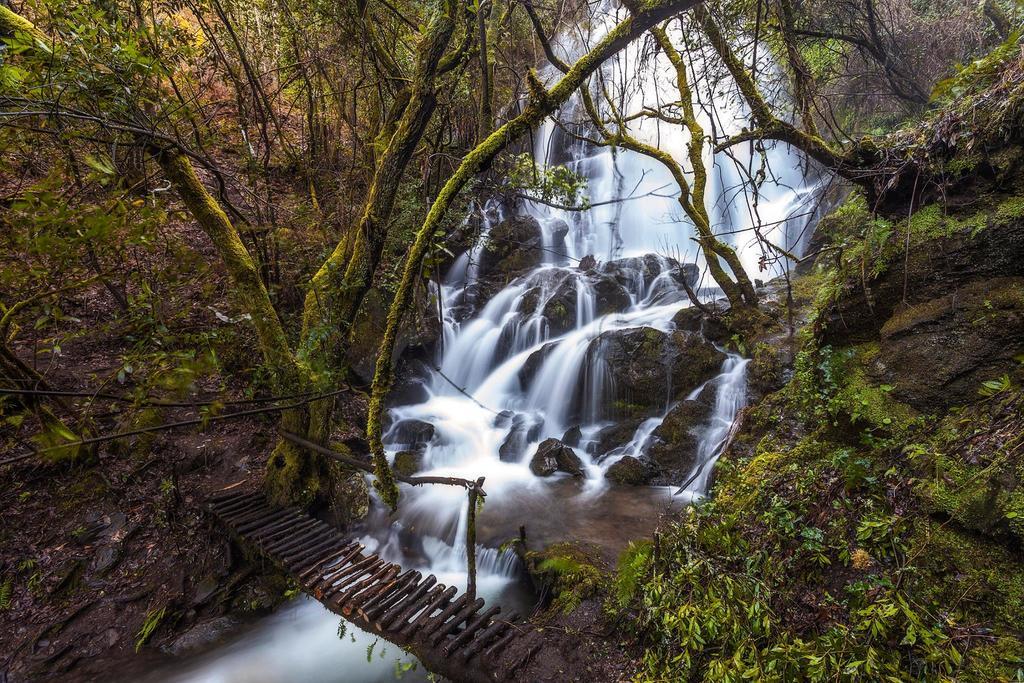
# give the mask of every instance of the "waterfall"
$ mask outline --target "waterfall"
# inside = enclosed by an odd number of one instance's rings
[[[390,408],[384,442],[390,458],[409,447],[420,448],[423,474],[485,479],[486,502],[478,521],[478,591],[485,599],[509,604],[517,571],[515,556],[498,548],[524,524],[533,539],[540,528],[562,539],[578,537],[590,525],[598,539],[618,533],[621,542],[650,531],[671,496],[687,501],[706,494],[712,470],[746,397],[746,359],[728,353],[717,376],[692,391],[691,400],[712,389],[715,396],[706,420],[698,427],[693,470],[664,487],[610,487],[604,475],[622,457],[644,457],[672,406],[668,395],[659,394],[660,409],[642,419],[631,435],[606,453],[592,452],[611,417],[608,405],[616,387],[602,336],[643,327],[671,334],[675,315],[691,304],[675,278],[679,261],[705,265],[694,245],[694,228],[680,212],[672,177],[654,161],[629,151],[593,146],[567,135],[550,119],[535,132],[535,159],[564,165],[587,179],[588,211],[567,211],[528,201],[514,208],[494,201],[473,208],[481,221],[480,240],[455,259],[438,290],[444,316],[437,358],[420,379],[426,398]],[[801,217],[812,211],[821,183],[805,178],[801,158],[781,144],[764,150],[770,171],[756,198],[739,189],[742,175],[734,164],[755,164],[758,155],[744,146],[733,149],[733,157],[709,155],[708,209],[717,233],[735,247],[748,274],[758,278],[761,251],[745,229],[760,223],[764,234],[789,251],[800,253],[805,239]],[[403,566],[435,574],[440,582],[465,588],[467,497],[461,488],[431,486],[404,488],[397,518],[376,505],[364,527],[367,549]],[[480,266],[489,233],[515,211],[538,220],[544,249],[537,265],[485,297]],[[603,68],[610,83],[633,82],[622,95],[624,111],[675,100],[671,66],[660,56],[636,73],[643,47],[638,40]],[[586,476],[576,481],[563,474],[542,479],[531,472],[528,459],[542,440],[570,436]],[[738,132],[748,118],[739,102],[724,93],[711,93],[700,114],[709,131]],[[640,121],[634,134],[682,159],[687,139],[677,129]],[[599,286],[610,278],[625,292],[622,304],[611,311],[601,309]],[[622,18],[624,11],[608,3],[594,22],[591,42]],[[570,60],[581,53],[583,46],[564,35],[558,47]],[[571,302],[573,314],[552,320],[550,303]],[[578,261],[590,255],[599,263],[593,271],[580,270]],[[704,281],[700,295],[713,300],[722,294]],[[569,101],[560,114],[571,119],[580,104]],[[647,516],[640,531],[622,521]],[[332,668],[346,671],[357,665],[358,656]],[[215,673],[194,680],[227,680]]]
[[[565,477],[539,478],[529,470],[529,461],[539,442],[578,430],[579,440],[573,445],[587,476],[577,489],[580,496],[600,497],[609,488],[603,473],[624,456],[643,457],[666,413],[646,416],[628,440],[606,453],[590,452],[612,416],[609,407],[614,386],[601,335],[646,327],[670,334],[674,316],[690,303],[674,274],[683,260],[704,266],[694,243],[694,228],[680,211],[671,175],[652,159],[627,151],[589,145],[548,120],[536,131],[534,157],[542,162],[560,163],[587,179],[588,210],[571,211],[528,200],[513,208],[492,202],[481,208],[482,238],[456,260],[440,286],[444,331],[436,366],[423,379],[427,399],[391,408],[385,444],[392,455],[409,445],[400,438],[405,425],[432,424],[432,437],[420,445],[424,474],[486,478],[487,505],[523,501],[564,485]],[[780,245],[799,252],[804,238],[800,217],[819,193],[819,182],[806,178],[799,158],[783,145],[765,148],[768,174],[755,199],[745,188],[737,164],[757,166],[758,154],[740,146],[727,155],[706,155],[709,171],[708,208],[721,239],[733,244],[750,276],[758,276],[762,252],[748,229],[755,224]],[[465,514],[464,494],[439,487],[406,489],[397,528],[414,528],[422,538],[421,559],[431,571],[458,572],[464,558]],[[481,279],[480,261],[489,232],[501,221],[516,213],[534,218],[540,226],[543,250],[535,267],[513,279],[486,300],[469,301]],[[744,405],[746,360],[729,353],[718,376],[707,383],[716,393],[707,423],[700,427],[694,471],[666,491],[684,487],[691,498],[702,495],[738,410]],[[621,92],[623,109],[630,111],[674,99],[671,66],[659,55],[637,71],[642,45],[631,45],[604,68],[608,83],[633,82]],[[699,112],[709,130],[737,133],[748,120],[741,102],[723,94]],[[677,128],[639,120],[634,135],[684,159],[688,140]],[[514,563],[482,545],[481,575],[511,576]],[[602,278],[612,278],[626,293],[629,303],[607,313],[600,305]],[[595,29],[598,34],[614,23],[616,11],[610,4]],[[578,115],[580,103],[569,101],[559,113],[565,120]],[[582,48],[565,36],[560,47],[570,58]],[[722,294],[705,281],[700,292],[710,300]],[[586,256],[598,262],[596,270],[582,270],[577,263]],[[572,307],[571,314],[552,318],[552,306]]]

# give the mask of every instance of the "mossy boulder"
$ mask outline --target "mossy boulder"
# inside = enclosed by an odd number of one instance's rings
[[[505,282],[541,263],[543,254],[543,240],[541,226],[535,218],[528,216],[513,216],[494,226],[489,233],[480,254],[480,277]]]
[[[910,222],[890,223],[873,220],[865,210],[858,213],[851,210],[843,229],[856,233],[847,238],[853,246],[845,251],[832,281],[823,287],[816,324],[821,343],[840,345],[877,339],[881,327],[904,307],[914,308],[943,297],[972,283],[986,282],[994,278],[1024,277],[1024,217],[1014,212],[1018,202],[1013,198],[1000,201],[988,200],[969,215],[948,215],[934,207],[921,208]],[[910,235],[910,247],[907,251],[907,231]]]
[[[604,274],[592,272],[582,274],[577,271],[565,269],[545,269],[529,277],[534,286],[524,294],[518,308],[521,313],[529,315],[538,313],[546,318],[549,336],[560,336],[576,328],[578,316],[579,288],[590,288],[594,293],[594,316],[601,316],[623,311],[631,306],[632,301],[627,291],[615,280]]]
[[[668,333],[652,328],[635,328],[606,332],[592,341],[589,353],[602,362],[610,380],[609,395],[612,411],[607,418],[636,417],[647,417],[657,414],[680,396],[684,396],[712,377],[720,370],[725,355],[698,333],[679,331]]]
[[[934,429],[930,439],[907,448],[907,452],[922,474],[915,483],[915,490],[931,511],[953,520],[961,527],[996,539],[1024,541],[1024,406],[1024,394],[1008,385],[1006,389],[987,398],[985,402],[951,411]]]
[[[504,411],[495,418],[495,427],[509,427],[509,432],[499,448],[499,457],[504,462],[519,462],[525,453],[529,444],[536,441],[539,437],[543,426],[543,419],[535,414],[514,413],[510,411]]]
[[[628,443],[633,437],[643,420],[637,418],[619,420],[601,429],[598,433],[593,443],[589,448],[598,458],[607,454],[611,451]]]
[[[373,377],[380,340],[385,331],[387,314],[391,297],[378,288],[372,288],[367,293],[354,321],[346,351],[349,367],[360,380],[369,383]],[[430,348],[439,336],[441,329],[438,314],[436,300],[425,292],[425,288],[417,288],[417,293],[409,313],[405,316],[395,344],[394,359],[396,363],[402,355],[417,350],[423,352]]]
[[[715,388],[709,385],[694,399],[681,401],[672,408],[652,434],[653,442],[650,446],[647,454],[657,468],[655,483],[677,483],[691,471],[695,465],[699,447],[700,428],[706,424],[710,416],[715,401]]]
[[[411,476],[422,469],[422,465],[423,453],[409,450],[404,450],[396,453],[394,458],[393,467],[397,473],[407,476]]]
[[[537,592],[551,597],[554,608],[567,613],[579,606],[583,601],[600,595],[606,591],[610,583],[610,576],[607,565],[601,558],[600,549],[593,545],[569,542],[559,542],[551,545],[540,551],[525,552],[524,564]]]
[[[657,468],[648,460],[626,455],[611,465],[605,473],[605,477],[615,484],[636,486],[645,485],[657,476]]]

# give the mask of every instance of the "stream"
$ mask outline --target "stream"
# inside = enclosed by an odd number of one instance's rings
[[[587,179],[588,211],[568,211],[525,200],[513,206],[492,201],[476,208],[481,234],[474,247],[457,257],[440,286],[443,331],[434,362],[412,379],[414,397],[391,408],[385,442],[391,456],[415,449],[423,474],[485,479],[486,502],[478,518],[478,580],[481,597],[528,615],[533,605],[515,556],[498,548],[524,525],[531,549],[559,540],[592,541],[612,562],[628,541],[650,535],[662,516],[701,497],[737,412],[746,404],[746,359],[728,352],[716,376],[697,387],[666,387],[664,402],[641,422],[628,440],[601,454],[595,447],[605,429],[619,418],[611,406],[614,384],[603,340],[615,333],[644,327],[671,333],[675,314],[690,304],[678,279],[704,267],[693,240],[694,229],[681,213],[671,176],[653,160],[630,152],[592,145],[571,136],[550,120],[533,134],[537,162],[561,163]],[[349,625],[339,638],[339,618],[308,598],[299,598],[209,653],[160,674],[155,680],[227,683],[237,681],[351,681],[426,680],[424,670],[396,647],[367,635]],[[758,223],[764,235],[789,251],[801,252],[821,184],[806,175],[803,160],[781,145],[764,151],[766,177],[756,198],[742,187],[743,167],[757,171],[763,160],[744,145],[714,159],[706,200],[716,231],[737,248],[749,276],[767,280],[777,274],[759,269],[763,252],[747,228]],[[435,574],[440,582],[465,588],[466,494],[460,487],[403,487],[400,511],[391,519],[376,504],[362,532],[368,549],[407,568]],[[612,486],[604,474],[622,457],[644,455],[680,388],[691,397],[710,390],[714,397],[709,416],[698,430],[694,471],[665,486]],[[529,216],[539,223],[544,246],[541,261],[503,286],[482,287],[481,265],[489,232],[512,215]],[[633,44],[604,68],[607,82],[621,84],[621,111],[674,99],[671,67],[661,56],[636,74],[642,46]],[[536,476],[529,459],[544,439],[562,439],[570,433],[585,476]],[[733,96],[712,90],[701,94],[704,125],[718,133],[741,130],[747,116]],[[686,139],[676,127],[643,120],[632,132],[684,159]],[[554,297],[564,297],[568,287],[576,318],[562,330],[553,325],[544,312]],[[628,296],[616,310],[602,313],[601,287],[611,277]],[[566,34],[559,48],[571,59],[582,52],[585,40]],[[701,298],[712,302],[722,295],[705,276],[698,285]],[[579,104],[570,102],[559,112],[562,120],[580,120]],[[597,30],[611,25],[623,12],[609,6]],[[597,267],[581,270],[580,260],[593,256]]]

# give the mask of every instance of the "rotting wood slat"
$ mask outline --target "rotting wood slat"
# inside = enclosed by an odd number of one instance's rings
[[[292,512],[286,509],[256,509],[256,510],[232,519],[232,524],[237,534],[244,535],[252,529],[271,522],[288,515]]]
[[[346,588],[357,584],[360,580],[378,570],[387,564],[384,560],[372,554],[368,559],[372,561],[357,571],[347,576],[342,580],[336,583],[329,589],[324,592],[323,600],[327,601],[330,600],[333,602],[332,598],[342,592]]]
[[[468,660],[489,644],[493,640],[507,628],[512,628],[511,620],[517,618],[515,615],[508,620],[496,620],[469,643],[461,653],[463,659]]]
[[[422,626],[428,620],[435,610],[442,609],[448,605],[452,597],[456,595],[457,591],[457,587],[451,586],[446,589],[442,592],[421,612],[405,626],[401,629],[400,634],[404,637],[409,637]]]
[[[292,562],[295,557],[322,543],[325,539],[322,523],[318,522],[313,526],[297,532],[292,539],[285,539],[273,547],[270,552],[286,563]]]
[[[367,589],[378,586],[381,582],[388,583],[400,570],[400,566],[393,564],[385,564],[385,566],[366,578],[352,585],[336,597],[334,601],[342,610],[343,615],[347,616],[351,614],[356,606],[353,601],[359,594]]]
[[[293,568],[297,578],[301,583],[305,582],[307,578],[327,569],[333,561],[338,559],[350,552],[355,545],[354,541],[348,541],[338,538],[339,545],[318,558],[309,562],[303,566],[297,566]]]
[[[430,598],[434,590],[439,590],[441,587],[433,587],[437,580],[435,576],[430,575],[420,583],[415,590],[403,603],[401,602],[388,609],[379,619],[378,628],[382,630],[389,630],[395,625],[403,622],[407,612],[418,605],[422,607]]]
[[[317,593],[318,600],[322,596],[324,591],[332,586],[334,582],[346,576],[361,567],[373,561],[373,556],[363,557],[360,553],[356,553],[346,561],[339,564],[330,570],[324,573],[320,580],[313,584],[312,587]]]
[[[332,535],[321,539],[319,543],[305,550],[299,555],[286,562],[290,571],[294,571],[298,567],[305,566],[309,561],[321,556],[338,545],[340,539]]]
[[[372,555],[361,559],[333,574],[318,586],[318,590],[319,594],[318,599],[325,600],[338,591],[333,589],[340,584],[342,588],[353,580],[357,579],[372,565],[382,560]]]
[[[374,596],[367,596],[360,606],[368,620],[373,620],[397,600],[401,600],[419,581],[421,577],[420,571],[411,570],[397,577]]]
[[[480,628],[486,626],[501,610],[501,606],[494,606],[482,613],[477,615],[460,633],[446,643],[443,651],[446,656],[451,656],[457,649],[472,638]]]
[[[335,559],[338,561],[328,560],[327,564],[318,571],[314,571],[314,567],[307,570],[308,576],[302,580],[304,586],[311,591],[315,590],[318,585],[323,582],[326,576],[332,575],[349,567],[356,557],[359,557],[364,547],[362,544],[357,544],[347,547]]]
[[[404,625],[410,617],[416,614],[420,611],[445,589],[444,584],[433,585],[437,580],[432,574],[424,581],[416,597],[408,601],[406,605],[399,605],[393,613],[382,618],[381,625],[384,630],[396,630],[400,625]]]
[[[474,616],[477,612],[485,604],[483,599],[478,598],[468,603],[446,622],[439,620],[437,629],[433,635],[429,637],[428,644],[431,647],[437,647],[441,642],[461,625]]]
[[[255,543],[263,549],[269,549],[272,543],[279,542],[288,536],[288,534],[295,534],[316,524],[315,520],[300,520],[296,521],[291,518],[280,521],[247,534],[247,538]]]

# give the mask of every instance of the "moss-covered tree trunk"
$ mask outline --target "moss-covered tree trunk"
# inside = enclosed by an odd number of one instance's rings
[[[445,54],[455,30],[456,2],[445,2],[435,15],[421,41],[417,66],[404,95],[400,96],[404,106],[394,128],[385,134],[386,145],[377,165],[360,221],[337,246],[315,275],[305,301],[303,320],[303,356],[315,364],[330,367],[333,360],[341,357],[344,345],[360,307],[370,289],[388,237],[389,225],[398,192],[406,171],[432,119],[436,107],[438,78],[455,66],[450,60],[461,58]]]

